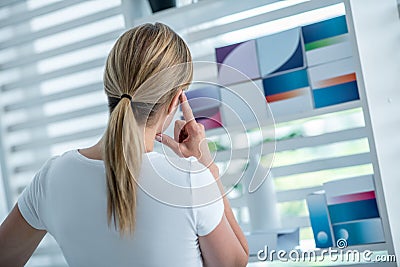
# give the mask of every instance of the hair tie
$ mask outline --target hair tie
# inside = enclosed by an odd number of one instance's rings
[[[127,98],[128,98],[131,102],[132,98],[130,95],[126,94],[122,94],[120,98],[120,99]]]

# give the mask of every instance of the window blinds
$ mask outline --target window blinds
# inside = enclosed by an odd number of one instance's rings
[[[120,0],[95,1],[75,0],[64,1],[20,0],[1,1],[0,6],[0,99],[1,116],[0,120],[2,145],[0,157],[9,205],[15,203],[17,197],[30,181],[37,170],[48,158],[67,150],[92,144],[101,136],[107,121],[107,107],[102,84],[102,74],[105,58],[112,45],[124,29],[124,19],[122,13]],[[65,261],[51,238],[46,237],[27,266],[66,266]]]

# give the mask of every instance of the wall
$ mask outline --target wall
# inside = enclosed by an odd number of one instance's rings
[[[359,53],[365,86],[375,144],[384,193],[386,201],[389,220],[397,259],[400,259],[400,209],[398,208],[400,183],[398,167],[400,162],[400,140],[399,136],[400,126],[400,84],[399,80],[400,66],[400,23],[396,0],[349,0],[353,17],[358,49]]]

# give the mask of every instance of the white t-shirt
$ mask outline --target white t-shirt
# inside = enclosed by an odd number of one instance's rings
[[[136,227],[133,236],[122,236],[115,229],[112,223],[109,228],[107,221],[107,200],[104,161],[86,158],[75,149],[48,160],[36,175],[31,183],[24,191],[18,201],[18,206],[24,218],[34,228],[47,230],[59,244],[68,263],[71,267],[80,266],[153,266],[203,266],[199,247],[198,236],[208,235],[220,222],[224,211],[223,203],[221,198],[209,204],[198,207],[179,207],[168,205],[155,199],[138,187],[137,194]],[[165,156],[156,152],[145,153],[139,178],[148,180],[162,174],[163,178],[172,183],[191,188],[195,185],[215,184],[215,180],[208,169],[195,173],[174,167]]]

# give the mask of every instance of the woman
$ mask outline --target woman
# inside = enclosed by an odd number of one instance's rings
[[[160,23],[145,24],[129,30],[120,37],[112,49],[107,59],[104,75],[104,87],[109,101],[110,115],[106,132],[100,141],[92,147],[67,152],[46,162],[20,197],[17,204],[0,227],[0,266],[23,266],[47,232],[53,235],[60,246],[69,265],[78,266],[246,266],[248,257],[247,242],[233,215],[227,199],[221,196],[222,187],[218,179],[219,173],[218,167],[213,163],[205,138],[204,127],[195,121],[184,92],[192,80],[192,70],[191,55],[184,41],[168,27]],[[194,192],[193,184],[218,184],[220,197],[206,205],[182,205],[171,203],[142,188],[141,184],[150,184],[160,177],[178,185],[189,187]],[[177,168],[162,154],[153,152],[154,140],[158,141],[172,149],[178,156],[197,160],[205,168],[195,173]],[[175,121],[175,134],[174,139],[162,133],[169,124],[180,102],[185,121]],[[166,196],[170,195],[168,191],[162,193]],[[195,199],[190,194],[188,199]]]

